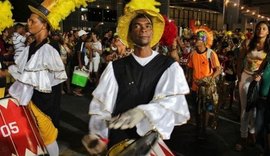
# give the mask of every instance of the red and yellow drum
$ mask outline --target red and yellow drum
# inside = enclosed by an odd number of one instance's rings
[[[0,100],[0,156],[28,156],[45,155],[47,154],[45,146],[41,138],[36,124],[34,118],[32,114],[28,108],[24,106],[20,106],[16,100],[12,98],[6,98]]]

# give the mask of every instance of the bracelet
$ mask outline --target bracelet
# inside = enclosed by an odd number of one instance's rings
[[[103,143],[108,144],[109,140],[110,139],[104,138],[100,138],[100,139]]]

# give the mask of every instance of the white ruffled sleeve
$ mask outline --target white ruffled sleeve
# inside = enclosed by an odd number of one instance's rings
[[[27,105],[31,98],[33,93],[33,89],[37,90],[44,93],[49,93],[52,91],[52,87],[61,83],[67,79],[67,75],[66,74],[64,65],[57,50],[52,47],[52,46],[48,44],[44,44],[41,48],[37,50],[35,54],[32,55],[28,61],[29,50],[29,46],[25,48],[21,54],[17,58],[14,65],[9,66],[9,73],[13,76],[16,81],[9,89],[10,95],[15,98],[19,101],[21,105]]]
[[[137,106],[139,108],[143,110],[146,116],[140,123],[136,125],[137,129],[137,133],[141,136],[145,135],[149,131],[153,129],[157,130],[161,135],[163,139],[170,139],[170,136],[173,130],[174,126],[179,125],[185,124],[190,117],[190,115],[185,95],[189,93],[189,87],[187,83],[182,69],[178,63],[173,63],[163,74],[159,81],[155,90],[154,98],[152,100],[149,104],[144,104]]]
[[[113,110],[116,101],[118,90],[118,86],[117,82],[115,78],[112,63],[111,61],[107,66],[102,75],[101,76],[99,83],[97,87],[94,91],[93,94],[93,98],[90,104],[89,113],[91,115],[89,125],[89,129],[91,134],[97,134],[105,138],[108,138],[108,130],[106,122],[107,119],[108,121],[111,117],[111,114]]]
[[[49,93],[52,91],[52,87],[66,80],[67,78],[64,65],[59,54],[51,45],[47,44],[45,44],[38,50],[37,50],[35,54],[33,54],[29,60],[27,60],[28,58],[29,46],[23,51],[23,55],[19,55],[15,62],[16,64],[9,67],[9,71],[10,73],[16,80],[21,82],[25,84],[33,86],[36,90],[41,91],[39,92]]]

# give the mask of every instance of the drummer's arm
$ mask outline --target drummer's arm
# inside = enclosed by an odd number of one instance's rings
[[[160,79],[156,88],[153,100],[148,104],[143,105],[139,105],[138,108],[144,111],[145,117],[140,123],[136,125],[138,134],[142,136],[152,129],[156,129],[161,135],[165,139],[169,139],[175,125],[181,125],[187,122],[190,117],[186,99],[184,95],[189,93],[189,88],[187,83],[182,69],[178,63],[174,63],[165,71]]]
[[[108,121],[111,117],[111,113],[115,103],[118,91],[118,85],[116,80],[114,76],[113,65],[112,67],[112,62],[110,62],[102,74],[100,78],[100,82],[92,94],[93,94],[93,98],[90,104],[89,111],[90,118],[89,127],[90,133],[99,135],[100,136],[104,138],[108,138],[108,127],[107,123]]]
[[[102,104],[97,99],[93,98],[90,104],[91,108],[91,110],[89,112],[90,117],[89,128],[90,134],[95,134],[103,138],[108,138],[108,130],[107,121],[108,120],[105,120],[110,118],[110,114],[109,113],[105,111],[101,111],[100,105],[101,106]]]
[[[146,105],[140,105],[139,108],[144,111],[145,117],[140,123],[136,125],[138,134],[141,136],[145,135],[147,132],[154,129],[158,131],[161,135],[163,139],[169,139],[174,127],[177,125],[181,125],[186,123],[190,116],[189,113],[186,100],[184,95],[174,95],[172,96],[160,99],[158,101],[152,102]]]

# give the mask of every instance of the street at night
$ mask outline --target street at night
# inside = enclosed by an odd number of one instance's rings
[[[0,105],[0,156],[34,156],[39,155],[62,156],[120,156],[190,156],[270,156],[270,8],[270,0],[0,0],[0,100],[4,100]]]

